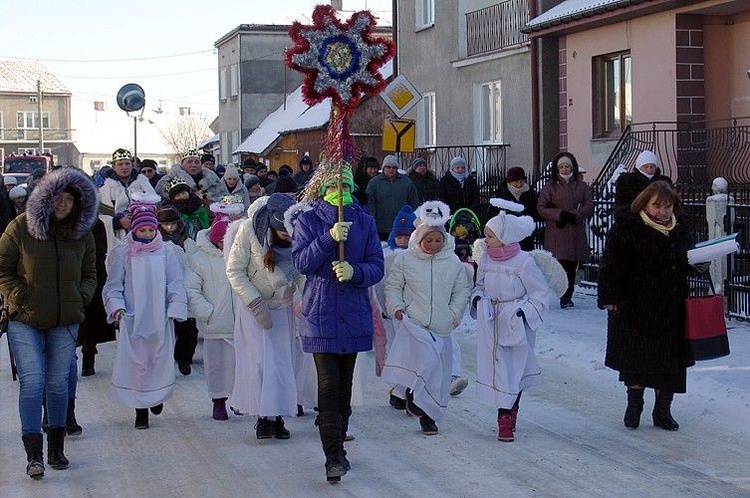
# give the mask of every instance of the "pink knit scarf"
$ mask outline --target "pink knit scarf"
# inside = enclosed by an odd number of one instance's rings
[[[516,243],[509,244],[501,247],[487,247],[487,253],[490,258],[495,261],[504,261],[509,259],[516,255],[520,250],[520,244],[516,242]]]
[[[126,235],[125,240],[128,245],[125,259],[128,263],[134,256],[140,252],[152,252],[160,248],[163,244],[163,240],[160,232],[157,230],[155,237],[147,243],[140,242],[133,239],[133,232],[130,232]]]

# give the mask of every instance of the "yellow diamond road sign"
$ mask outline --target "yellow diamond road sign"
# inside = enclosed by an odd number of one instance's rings
[[[399,74],[396,78],[394,78],[380,95],[385,102],[398,118],[402,117],[421,100],[422,96],[411,83],[403,74]]]
[[[415,141],[415,120],[393,119],[385,119],[383,123],[383,138],[382,151],[405,152],[413,152]]]

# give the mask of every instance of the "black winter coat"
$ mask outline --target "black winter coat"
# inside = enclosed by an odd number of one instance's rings
[[[445,174],[440,180],[439,189],[439,199],[448,205],[451,213],[455,213],[459,208],[470,208],[475,214],[479,214],[480,202],[480,195],[478,186],[476,180],[473,175],[468,175],[462,186],[449,170]]]
[[[105,226],[101,220],[97,220],[92,230],[94,238],[96,253],[96,267],[97,283],[92,300],[85,309],[85,319],[79,326],[78,345],[97,344],[112,341],[116,339],[114,324],[107,323],[107,314],[105,310],[101,294],[107,278],[106,267],[107,243],[107,236]]]
[[[615,207],[618,218],[621,213],[621,209],[629,210],[630,205],[637,196],[651,183],[655,181],[665,181],[671,185],[672,182],[670,178],[662,175],[657,171],[655,175],[650,179],[638,171],[634,171],[621,174],[617,179],[615,186]]]
[[[599,308],[611,304],[617,305],[617,311],[608,311],[608,334],[605,365],[620,372],[645,374],[652,376],[663,374],[679,374],[694,363],[689,356],[685,335],[685,299],[688,295],[688,274],[690,270],[686,254],[691,241],[687,227],[679,222],[668,236],[645,224],[639,217],[627,211],[613,226],[608,235],[599,274],[598,293]]]

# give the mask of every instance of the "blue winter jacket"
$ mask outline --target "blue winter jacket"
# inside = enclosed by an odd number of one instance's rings
[[[338,219],[336,207],[318,198],[311,209],[300,214],[295,224],[292,251],[293,262],[298,271],[307,277],[301,303],[303,317],[300,332],[303,350],[308,353],[327,353],[344,354],[372,350],[373,326],[368,288],[381,280],[384,274],[383,254],[373,218],[362,212],[361,207],[357,202],[344,207],[344,221],[352,221],[345,247],[345,260],[353,266],[353,279],[339,283],[332,268],[332,262],[338,260],[338,245],[328,231]]]

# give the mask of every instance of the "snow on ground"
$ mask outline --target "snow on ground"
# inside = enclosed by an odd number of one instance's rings
[[[545,379],[545,385],[523,394],[515,443],[503,443],[496,440],[496,410],[476,399],[473,380],[465,392],[452,400],[437,436],[422,436],[417,420],[389,407],[385,387],[371,374],[366,380],[364,405],[354,409],[351,431],[357,438],[346,446],[353,468],[336,486],[325,482],[322,453],[312,411],[286,420],[293,437],[286,441],[255,439],[252,418],[233,416],[226,422],[212,420],[200,359],[189,377],[178,376],[175,391],[161,416],[151,416],[151,428],[142,432],[133,429],[134,413],[110,402],[106,396],[115,344],[100,345],[96,375],[79,380],[78,417],[85,430],[81,437],[66,439],[66,453],[72,462],[69,471],[48,470],[42,481],[27,479],[17,411],[17,385],[11,381],[6,340],[0,341],[0,496],[94,496],[122,497],[233,496],[478,496],[604,496],[750,496],[750,367],[749,324],[729,321],[731,356],[698,364],[688,373],[688,394],[676,396],[672,412],[682,427],[675,433],[651,426],[652,392],[648,392],[640,429],[627,431],[622,423],[626,394],[615,373],[603,366],[607,315],[596,308],[596,298],[582,289],[574,296],[575,308],[562,311],[555,305],[538,336],[537,348]],[[473,321],[467,317],[456,332],[462,347],[464,373],[471,380],[475,362]],[[373,373],[373,357],[371,353],[359,356]]]

